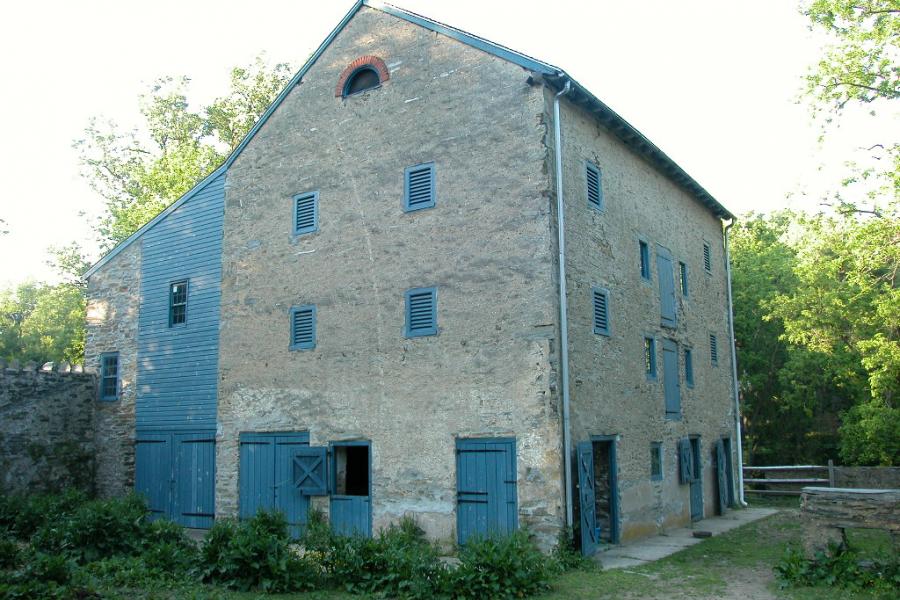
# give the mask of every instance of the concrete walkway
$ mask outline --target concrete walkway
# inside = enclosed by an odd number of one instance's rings
[[[691,527],[674,529],[656,536],[620,545],[614,545],[598,552],[595,558],[605,569],[630,568],[661,559],[704,540],[692,536],[695,531],[709,532],[714,536],[777,513],[778,509],[760,508],[748,508],[739,510],[730,510],[726,515],[707,518],[693,523]]]

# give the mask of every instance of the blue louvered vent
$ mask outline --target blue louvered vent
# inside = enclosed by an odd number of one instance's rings
[[[291,309],[291,349],[311,349],[315,348],[316,340],[316,326],[315,322],[316,312],[315,306],[307,305],[306,306],[296,307]]]
[[[601,183],[601,175],[599,169],[592,164],[588,163],[586,167],[587,195],[587,199],[589,206],[598,209],[602,208],[603,201]]]
[[[414,337],[432,335],[437,334],[436,313],[436,288],[417,288],[406,292],[406,316],[407,324],[406,333],[407,337]]]
[[[717,338],[715,334],[710,334],[709,337],[710,350],[711,362],[714,366],[718,364],[718,359]]]
[[[435,174],[434,163],[428,163],[407,168],[405,172],[404,191],[404,210],[408,212],[435,206]]]
[[[604,335],[610,335],[609,312],[609,296],[608,291],[596,288],[593,291],[593,325],[594,333]]]
[[[313,192],[295,196],[294,217],[294,234],[312,233],[318,230],[318,192]]]
[[[709,273],[711,273],[711,246],[707,243],[703,243],[703,253],[704,269]]]

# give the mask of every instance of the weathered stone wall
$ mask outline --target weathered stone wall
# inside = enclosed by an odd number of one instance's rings
[[[90,493],[94,490],[94,446],[92,422],[92,406],[96,397],[96,383],[93,375],[79,372],[68,372],[68,367],[59,372],[37,371],[33,363],[21,371],[17,363],[8,366],[0,360],[0,494],[56,492],[66,488],[77,488]]]
[[[105,497],[126,494],[134,487],[134,452],[138,317],[140,305],[141,244],[137,242],[127,247],[89,278],[87,293],[88,299],[85,350],[85,370],[95,373],[99,372],[100,353],[119,352],[120,400],[112,402],[94,402],[95,443],[97,454],[96,486],[98,495]]]
[[[598,435],[616,435],[623,541],[689,521],[689,486],[678,484],[676,440],[689,435],[701,435],[705,514],[714,514],[715,480],[712,459],[716,439],[733,435],[731,359],[727,314],[726,280],[721,222],[713,213],[628,148],[588,114],[563,99],[562,106],[563,169],[567,246],[567,281],[570,345],[570,375],[573,443]],[[661,328],[656,243],[672,252],[677,306],[677,329]],[[662,342],[665,338],[678,342],[682,416],[680,420],[665,419]],[[609,289],[610,337],[593,334],[592,287]],[[603,211],[598,211],[587,204],[585,161],[598,165],[602,173]],[[652,336],[656,339],[657,380],[647,381],[644,368],[644,336]],[[651,442],[663,442],[663,481],[650,481]],[[645,281],[640,275],[639,240],[649,243],[651,281]],[[689,388],[684,380],[684,347],[693,349],[694,386]],[[686,262],[689,272],[689,295],[685,299],[679,290],[678,261]],[[709,333],[718,338],[718,367],[710,364]],[[712,274],[706,274],[703,264],[703,241],[711,244]],[[552,94],[546,93],[547,119],[552,108]]]
[[[542,95],[521,68],[378,11],[362,8],[295,88],[228,171],[227,177],[223,267],[216,514],[235,515],[238,499],[239,432],[309,430],[313,445],[341,439],[371,439],[373,456],[373,513],[375,530],[405,513],[416,513],[431,537],[454,539],[456,501],[455,438],[473,436],[516,436],[520,519],[551,545],[562,522],[561,463],[558,408],[551,380],[556,317],[545,151]],[[380,89],[345,99],[335,98],[335,84],[346,66],[363,54],[382,57],[392,72]],[[439,335],[404,339],[404,290],[427,286],[437,286]],[[436,162],[437,207],[410,213],[402,212],[403,169],[427,161]],[[289,352],[289,307],[307,303],[317,305],[317,346],[313,351]],[[293,194],[319,190],[319,232],[293,239],[291,226]]]

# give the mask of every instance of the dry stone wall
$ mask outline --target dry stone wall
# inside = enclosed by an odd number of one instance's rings
[[[92,406],[96,397],[96,382],[94,376],[64,365],[56,371],[40,370],[32,363],[20,369],[18,363],[7,365],[0,360],[0,493],[8,494],[54,492],[73,487],[90,493],[94,491],[95,452],[93,429]]]

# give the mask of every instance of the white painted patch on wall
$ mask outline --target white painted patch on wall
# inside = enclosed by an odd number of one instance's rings
[[[408,99],[404,101],[404,103],[408,103],[419,100],[420,99],[419,97],[415,97],[415,98]]]

